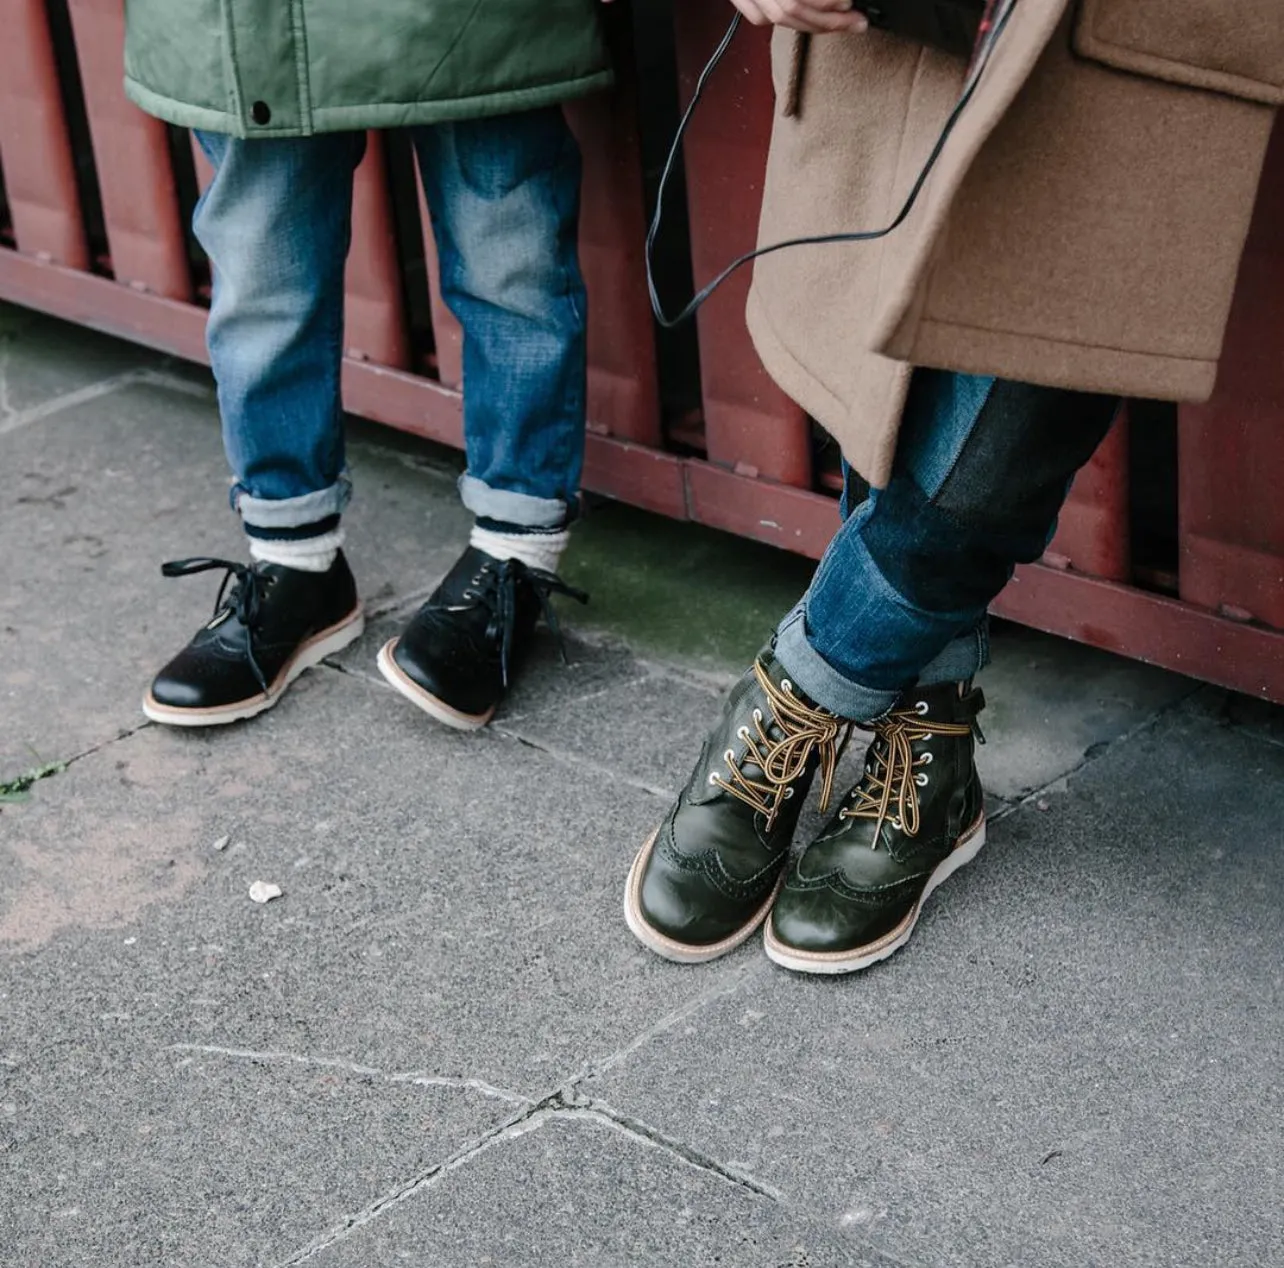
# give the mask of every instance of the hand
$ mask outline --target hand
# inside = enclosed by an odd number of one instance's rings
[[[756,25],[780,25],[796,31],[815,34],[838,32],[862,32],[868,29],[868,22],[864,15],[853,10],[851,0],[732,0],[733,4],[750,23]]]

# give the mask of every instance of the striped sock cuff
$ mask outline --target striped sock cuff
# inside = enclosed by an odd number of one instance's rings
[[[256,560],[308,572],[325,573],[332,566],[345,539],[344,528],[336,526],[332,531],[302,539],[267,539],[253,535],[249,536],[250,555]]]

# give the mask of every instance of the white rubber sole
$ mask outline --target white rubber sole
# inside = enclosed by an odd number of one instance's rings
[[[701,946],[684,944],[669,937],[650,925],[642,913],[640,899],[643,875],[658,835],[657,829],[636,856],[629,873],[624,896],[624,916],[629,929],[641,943],[661,957],[676,963],[693,964],[705,963],[724,956],[748,940],[767,918],[784,878],[784,871],[760,908],[746,925],[720,942]]]
[[[937,888],[962,867],[974,859],[986,842],[985,817],[983,813],[970,830],[962,837],[949,856],[940,863],[931,875],[918,901],[900,924],[881,938],[864,946],[841,952],[810,952],[790,947],[777,939],[769,922],[764,931],[765,952],[772,961],[795,972],[818,975],[834,975],[861,971],[889,957],[910,939],[927,899]]]
[[[393,637],[380,650],[377,657],[378,668],[387,681],[402,695],[434,719],[451,728],[462,731],[475,731],[485,726],[494,714],[494,708],[481,715],[469,715],[456,710],[428,692],[407,675],[395,661],[393,654],[399,639]]]
[[[358,605],[349,616],[303,643],[279,673],[267,692],[230,705],[211,708],[185,709],[166,705],[156,700],[150,690],[143,697],[142,710],[147,718],[162,725],[185,727],[205,727],[223,725],[254,717],[275,705],[293,681],[306,670],[351,644],[364,633],[365,621],[363,609]]]

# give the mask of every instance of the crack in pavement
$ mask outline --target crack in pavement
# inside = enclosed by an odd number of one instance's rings
[[[782,1191],[633,1116],[579,1090],[582,1083],[618,1064],[646,1043],[767,971],[767,965],[753,964],[712,990],[702,993],[648,1027],[622,1048],[584,1067],[552,1092],[537,1101],[494,1087],[500,1098],[518,1100],[523,1107],[504,1121],[468,1141],[447,1158],[419,1172],[327,1230],[274,1268],[294,1268],[354,1234],[414,1195],[428,1189],[490,1149],[557,1120],[594,1122],[639,1143],[662,1151],[686,1165],[780,1205],[787,1201]],[[172,1051],[198,1051],[245,1059],[284,1060],[347,1070],[363,1076],[430,1086],[442,1085],[441,1076],[414,1074],[388,1076],[375,1068],[333,1058],[190,1044],[171,1045]],[[478,1080],[447,1080],[444,1085],[493,1087]]]
[[[12,356],[9,345],[0,340],[0,351],[5,354],[0,361],[0,436],[6,435],[60,413],[130,387],[142,385],[158,387],[213,402],[216,398],[214,387],[156,367],[138,367],[112,375],[68,392],[64,392],[23,410],[14,410],[11,404],[6,373]]]
[[[722,1163],[692,1146],[635,1117],[626,1114],[603,1101],[569,1091],[564,1093],[562,1106],[550,1112],[553,1116],[584,1117],[603,1123],[632,1139],[658,1148],[697,1169],[780,1204],[786,1199],[781,1191],[737,1168]]]
[[[634,1141],[664,1151],[686,1165],[774,1202],[784,1201],[780,1192],[715,1160],[648,1125],[619,1113],[603,1103],[579,1098],[565,1088],[559,1089],[461,1146],[446,1159],[427,1168],[370,1203],[277,1264],[274,1268],[292,1268],[309,1260],[347,1238],[417,1194],[437,1185],[445,1178],[495,1146],[517,1138],[554,1121],[592,1121],[616,1131]]]
[[[48,769],[39,777],[42,782],[47,779],[51,779],[63,774],[75,764],[98,753],[115,744],[128,739],[153,725],[150,720],[144,719],[133,726],[119,730],[115,735],[98,742],[64,759],[55,759],[41,764]]]
[[[70,392],[63,393],[39,404],[20,411],[10,411],[7,416],[0,420],[0,436],[6,435],[68,409],[99,399],[123,389],[146,381],[147,371],[134,369],[111,376]]]
[[[674,795],[674,790],[664,789],[602,765],[575,753],[555,747],[508,728],[505,723],[508,719],[495,719],[477,732],[479,740],[514,742],[547,756],[560,764],[580,768],[618,784],[622,784],[668,803]],[[325,668],[383,690],[396,691],[379,673],[364,670],[326,658],[322,663]],[[564,703],[578,703],[578,697],[568,697]],[[536,715],[519,715],[525,719]],[[589,696],[601,693],[590,691]]]
[[[283,1050],[258,1050],[227,1046],[187,1043],[177,1043],[168,1046],[166,1051],[208,1055],[260,1064],[291,1064],[340,1070],[361,1077],[374,1078],[387,1083],[470,1091],[510,1104],[528,1107],[536,1104],[531,1099],[513,1091],[497,1087],[479,1078],[442,1076],[423,1071],[388,1073],[378,1068],[338,1058],[295,1053]]]
[[[517,732],[506,729],[501,723],[491,722],[486,729],[502,739],[516,743],[548,756],[560,764],[580,768],[618,784],[622,784],[668,803],[674,797],[674,791],[664,789],[602,765],[575,753],[560,749]]]
[[[1113,753],[1120,747],[1132,741],[1158,725],[1160,721],[1186,704],[1203,690],[1203,684],[1199,684],[1190,691],[1159,707],[1149,716],[1114,738],[1090,747],[1073,767],[1031,791],[1004,805],[1002,809],[986,817],[989,824],[997,823],[1055,791],[1067,781]]]
[[[289,1268],[307,1261],[350,1236],[416,1194],[431,1187],[496,1144],[524,1133],[530,1123],[546,1108],[546,1102],[539,1102],[512,1116],[481,1135],[467,1142],[446,1159],[423,1170],[326,1231],[295,1253],[277,1264],[274,1268]],[[546,1098],[550,1103],[557,1097]]]
[[[602,1058],[590,1061],[568,1080],[566,1086],[573,1091],[588,1080],[601,1076],[621,1063],[654,1039],[668,1032],[685,1020],[703,1011],[707,1006],[736,993],[744,986],[766,975],[771,970],[769,963],[753,960],[725,981],[710,989],[695,996],[642,1031],[622,1047]]]

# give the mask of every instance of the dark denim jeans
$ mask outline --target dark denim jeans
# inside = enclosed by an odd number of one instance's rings
[[[908,687],[971,679],[989,660],[985,612],[1020,563],[1038,560],[1050,540],[1073,476],[1102,441],[1118,409],[1118,398],[922,369],[912,381],[891,480],[853,509],[851,473],[842,509],[844,521],[825,554],[803,599],[778,628],[776,654],[788,675],[819,704],[842,716],[867,722],[885,713]]]
[[[443,298],[464,326],[466,475],[460,480],[464,503],[480,517],[535,529],[564,525],[578,498],[583,456],[586,379],[585,294],[576,254],[581,158],[560,110],[547,110],[415,129],[412,133],[432,217],[441,266]],[[232,500],[252,535],[305,535],[332,527],[351,495],[345,468],[339,387],[343,342],[344,270],[350,235],[353,173],[364,152],[365,133],[337,133],[298,139],[239,140],[203,132],[198,137],[217,174],[195,210],[194,230],[213,262],[214,286],[208,341],[219,393],[227,455],[234,477]]]

